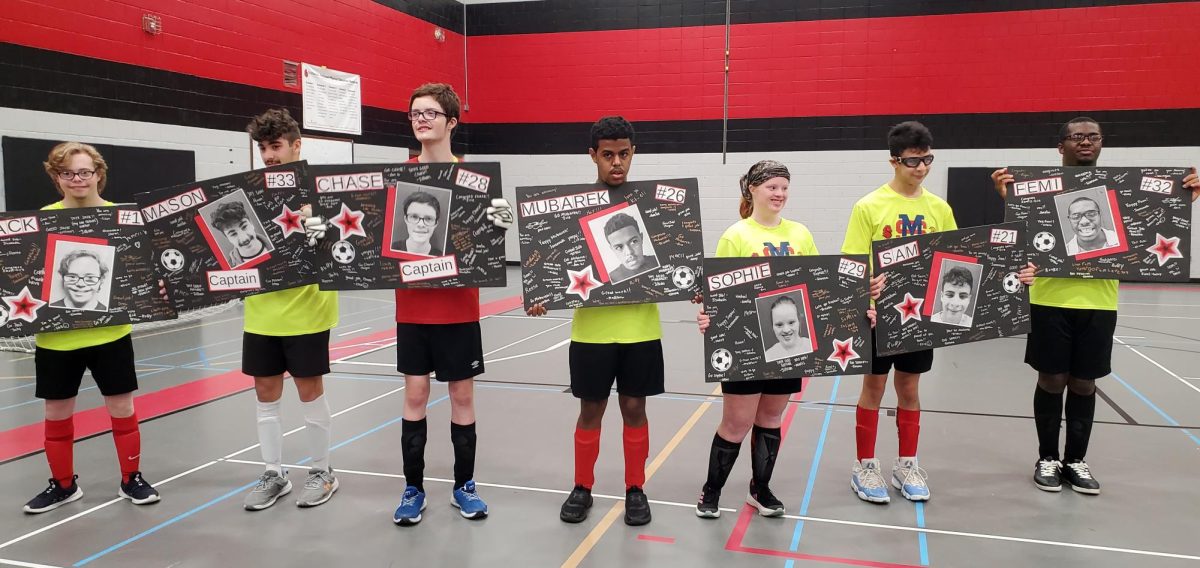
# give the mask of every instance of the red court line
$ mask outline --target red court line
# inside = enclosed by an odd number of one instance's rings
[[[675,544],[675,539],[671,537],[667,537],[639,534],[637,538],[640,540],[663,543],[668,544]]]
[[[166,388],[135,397],[138,420],[144,421],[192,407],[253,388],[253,379],[239,371],[232,371]],[[43,451],[44,435],[44,422],[41,421],[0,432],[0,463]],[[111,422],[105,407],[100,406],[75,413],[74,418],[76,440],[104,433],[111,429]],[[395,335],[394,330],[385,330],[368,336],[351,339],[331,346],[331,351],[338,358],[350,357],[378,347],[372,343],[393,339]],[[486,303],[480,306],[481,315],[493,315],[513,309],[522,304],[522,298],[518,295]]]

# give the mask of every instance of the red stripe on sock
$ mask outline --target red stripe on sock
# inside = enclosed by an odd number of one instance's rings
[[[868,409],[858,406],[856,410],[856,444],[858,461],[875,458],[875,447],[879,420],[878,409]]]
[[[638,427],[623,426],[623,440],[625,463],[625,470],[626,490],[634,486],[643,487],[645,483],[645,465],[649,454],[648,423]]]
[[[594,483],[594,467],[598,458],[600,443],[601,429],[585,430],[577,427],[574,440],[575,456],[575,484],[591,490]]]
[[[73,481],[73,460],[74,422],[72,416],[62,420],[52,420],[48,419],[44,420],[45,436],[44,446],[49,467],[53,478],[57,480],[62,487],[70,487]]]
[[[131,475],[139,470],[141,450],[140,430],[136,413],[128,417],[120,418],[111,416],[112,432],[118,460],[123,482],[128,482]]]
[[[899,443],[899,457],[915,457],[917,454],[920,426],[920,410],[909,410],[901,408],[897,408],[896,413],[896,419],[898,431]]]

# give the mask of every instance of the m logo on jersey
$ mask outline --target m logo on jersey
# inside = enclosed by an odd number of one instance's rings
[[[795,250],[790,245],[789,241],[782,241],[777,248],[772,242],[764,242],[764,247],[762,256],[791,256],[795,254]]]
[[[885,225],[882,230],[882,234],[883,238],[891,238],[894,234],[901,237],[926,234],[927,225],[922,214],[916,215],[914,219],[910,220],[907,214],[900,214],[893,231],[893,227]]]

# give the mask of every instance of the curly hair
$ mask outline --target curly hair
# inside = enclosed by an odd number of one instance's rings
[[[896,125],[889,131],[887,139],[891,156],[900,157],[905,150],[916,150],[925,151],[931,149],[933,142],[933,138],[929,129],[919,122],[913,121],[906,121]]]
[[[67,170],[67,163],[74,155],[82,153],[86,154],[92,158],[97,179],[98,193],[102,193],[106,187],[108,166],[106,162],[100,153],[92,145],[68,140],[53,147],[43,165],[45,170],[51,179],[56,190],[62,195],[62,190],[58,183],[58,173]]]
[[[211,224],[219,230],[223,231],[227,228],[235,226],[248,217],[244,204],[239,201],[231,201],[218,206],[210,218]]]
[[[974,282],[974,277],[968,269],[960,266],[956,266],[949,269],[942,277],[942,287],[949,285],[964,285],[973,288]]]
[[[635,135],[634,128],[631,123],[621,116],[608,116],[600,119],[592,125],[590,132],[590,137],[591,143],[590,148],[594,150],[598,149],[600,140],[617,140],[628,139],[633,145]]]
[[[281,108],[267,110],[262,114],[253,118],[247,126],[246,130],[255,142],[269,142],[281,138],[287,139],[288,143],[293,143],[301,137],[300,126],[287,109]]]

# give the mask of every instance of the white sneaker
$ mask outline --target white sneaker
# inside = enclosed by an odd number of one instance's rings
[[[911,501],[927,501],[931,496],[926,482],[928,475],[918,464],[916,456],[910,458],[897,458],[892,469],[892,485],[899,490],[905,498]]]
[[[879,462],[876,458],[865,459],[860,462],[856,461],[853,467],[850,487],[862,500],[875,503],[890,503],[890,498],[886,484],[881,474]]]

